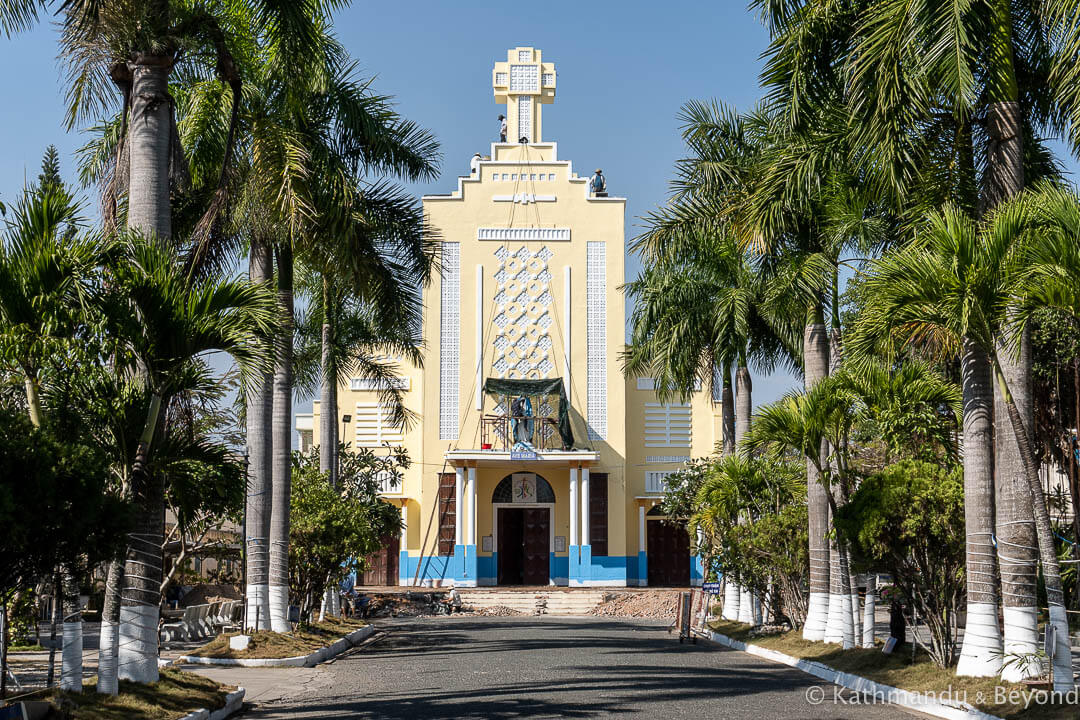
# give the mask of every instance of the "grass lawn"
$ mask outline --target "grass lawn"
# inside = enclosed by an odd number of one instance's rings
[[[14,643],[8,646],[8,652],[38,652],[47,650],[38,643],[22,644]]]
[[[173,669],[162,669],[159,682],[149,685],[120,681],[118,696],[98,695],[92,682],[85,685],[82,694],[60,693],[52,697],[52,701],[71,709],[71,720],[175,720],[199,708],[214,710],[224,706],[227,694],[236,688],[221,685],[205,677]]]
[[[335,618],[328,616],[324,622],[300,627],[296,632],[280,634],[269,631],[258,631],[252,634],[250,644],[245,651],[234,651],[229,646],[229,638],[236,634],[222,634],[207,644],[188,654],[194,656],[237,659],[271,659],[303,656],[331,644],[345,635],[367,625],[366,621]]]
[[[1026,710],[1021,696],[1009,697],[1009,691],[1030,692],[1025,686],[1001,682],[994,678],[976,678],[958,677],[953,669],[943,669],[934,664],[925,653],[918,651],[912,664],[910,645],[895,654],[886,655],[878,649],[859,649],[843,650],[835,645],[804,640],[799,630],[768,636],[750,636],[748,625],[720,620],[709,624],[715,631],[737,640],[767,648],[792,656],[812,660],[837,670],[861,676],[888,685],[911,691],[943,693],[952,688],[954,698],[966,696],[967,702],[985,712],[1010,720],[1073,720],[1080,715],[1080,706],[1073,704],[1042,704],[1032,701]],[[999,697],[1006,700],[1001,703],[994,701]]]

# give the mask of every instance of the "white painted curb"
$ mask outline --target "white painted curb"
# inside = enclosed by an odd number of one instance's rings
[[[226,697],[226,703],[222,708],[212,711],[204,709],[198,709],[180,718],[179,720],[223,720],[239,710],[242,705],[245,694],[245,688],[239,687],[236,691],[229,693]]]
[[[709,639],[727,647],[795,668],[823,680],[860,693],[883,699],[890,703],[945,720],[1003,720],[998,717],[982,712],[965,702],[951,702],[875,682],[857,675],[841,672],[817,662],[794,657],[766,648],[738,641],[720,633],[709,631]]]
[[[372,635],[376,629],[369,625],[355,631],[327,646],[314,651],[310,655],[284,658],[260,659],[238,659],[205,657],[185,655],[178,658],[176,662],[181,663],[208,665],[250,667],[312,667],[338,655],[361,642]]]

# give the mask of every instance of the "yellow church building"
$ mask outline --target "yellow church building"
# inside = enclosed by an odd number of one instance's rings
[[[450,194],[423,196],[424,214],[441,237],[441,273],[426,292],[423,337],[426,354],[422,369],[404,365],[396,382],[419,421],[407,430],[392,425],[372,383],[358,378],[339,388],[340,428],[345,415],[351,416],[343,439],[354,447],[404,446],[413,462],[399,487],[387,488],[386,499],[400,506],[404,528],[364,578],[365,584],[548,585],[590,586],[685,585],[701,582],[701,568],[684,529],[664,522],[656,507],[664,492],[664,478],[691,458],[710,454],[720,438],[719,407],[706,392],[697,392],[689,403],[660,403],[650,378],[622,376],[620,356],[627,336],[624,297],[625,199],[595,191],[542,135],[542,108],[556,99],[557,69],[533,47],[516,47],[491,71],[496,104],[505,105],[507,141],[492,143],[489,157],[479,158]],[[298,417],[298,428],[318,445],[318,402],[311,415]]]

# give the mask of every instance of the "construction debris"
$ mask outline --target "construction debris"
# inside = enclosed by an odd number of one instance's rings
[[[509,607],[496,605],[491,607],[481,608],[474,611],[474,614],[485,616],[497,616],[501,617],[512,616],[521,616],[522,613]]]
[[[679,591],[650,591],[614,594],[602,604],[590,611],[591,615],[611,617],[664,619],[674,619],[677,610]]]

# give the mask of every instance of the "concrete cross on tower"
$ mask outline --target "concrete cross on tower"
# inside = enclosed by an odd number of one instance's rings
[[[555,98],[556,76],[554,64],[541,62],[541,50],[529,47],[518,47],[509,50],[507,62],[496,62],[493,71],[493,84],[496,104],[506,104],[507,132],[507,142],[516,142],[525,137],[529,143],[541,143],[541,104],[551,104]]]

